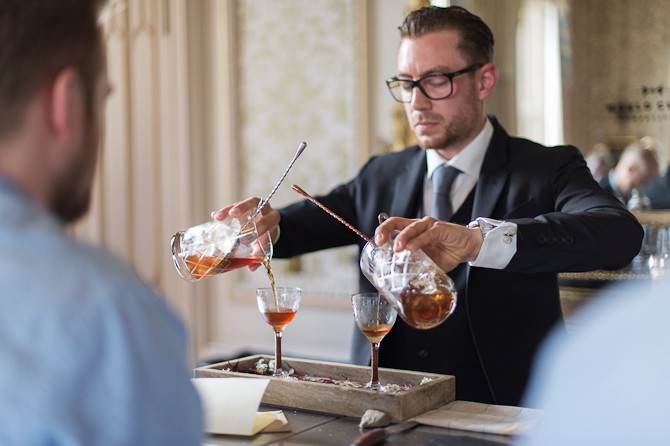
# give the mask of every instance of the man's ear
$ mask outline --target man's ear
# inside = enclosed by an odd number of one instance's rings
[[[496,66],[490,63],[487,63],[480,68],[479,85],[479,99],[482,101],[487,99],[491,94],[494,88],[497,83],[499,72]]]
[[[63,142],[70,142],[75,138],[77,138],[82,125],[83,109],[83,93],[78,73],[73,69],[65,69],[58,73],[51,86],[50,103],[48,111],[48,119],[53,136]]]

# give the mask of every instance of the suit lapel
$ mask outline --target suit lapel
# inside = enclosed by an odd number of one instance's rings
[[[489,117],[494,127],[494,132],[487,150],[476,188],[473,206],[472,218],[492,216],[509,176],[509,171],[504,168],[508,158],[507,151],[509,136],[494,117]],[[423,195],[423,182],[425,177],[426,167],[425,152],[419,149],[416,154],[398,175],[393,193],[391,206],[389,212],[391,216],[403,216],[409,218],[416,218]]]
[[[500,126],[495,118],[490,118],[494,128],[494,132],[488,147],[477,184],[473,207],[472,218],[481,217],[491,217],[498,202],[509,176],[509,171],[503,167],[507,162],[507,149],[509,141],[509,136],[504,129]]]
[[[405,165],[403,170],[398,175],[395,185],[391,202],[390,215],[411,218],[417,217],[418,210],[423,194],[423,185],[426,169],[425,151],[419,149],[414,157]]]

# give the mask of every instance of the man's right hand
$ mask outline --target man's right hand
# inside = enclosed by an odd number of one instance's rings
[[[238,218],[253,213],[261,200],[257,197],[252,197],[247,199],[224,207],[217,211],[212,212],[211,217],[216,220],[223,220],[229,217]],[[274,244],[279,236],[279,223],[281,218],[279,212],[273,209],[268,202],[259,214],[255,219],[257,229],[259,234],[269,232],[272,238]]]
[[[384,244],[395,230],[399,232],[394,241],[393,247],[395,251],[421,249],[441,268],[446,272],[450,272],[461,263],[475,260],[483,243],[483,237],[481,231],[477,228],[468,228],[464,226],[437,220],[431,217],[425,217],[421,219],[412,219],[393,217],[387,220],[378,227],[375,234],[375,244]]]

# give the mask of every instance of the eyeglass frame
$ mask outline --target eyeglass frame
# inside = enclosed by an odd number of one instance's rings
[[[401,103],[411,103],[414,93],[414,88],[418,88],[425,97],[431,100],[439,100],[446,99],[452,96],[454,90],[453,85],[453,79],[458,76],[478,70],[485,65],[481,63],[475,63],[460,70],[448,73],[435,73],[429,74],[417,80],[401,79],[396,76],[385,80],[387,87],[394,100]],[[425,90],[421,84],[424,80],[432,77],[445,77],[449,80],[451,87],[449,94],[445,96],[437,98],[431,97]],[[405,82],[411,84],[411,95],[409,96],[409,100],[404,101],[395,97],[391,83],[394,82]],[[399,84],[396,88],[400,88]]]

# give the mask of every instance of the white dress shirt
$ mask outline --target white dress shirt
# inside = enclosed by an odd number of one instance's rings
[[[478,180],[485,155],[494,131],[492,124],[487,119],[482,130],[465,148],[450,160],[446,160],[434,149],[426,149],[427,170],[424,182],[423,215],[430,215],[432,210],[433,192],[432,176],[434,172],[440,165],[445,164],[451,165],[462,172],[455,179],[450,192],[450,198],[454,214],[465,201],[476,185]],[[495,222],[499,225],[488,233],[477,258],[469,264],[473,266],[501,269],[507,265],[516,252],[516,237],[512,237],[510,242],[509,234],[516,234],[516,224],[507,222]]]

